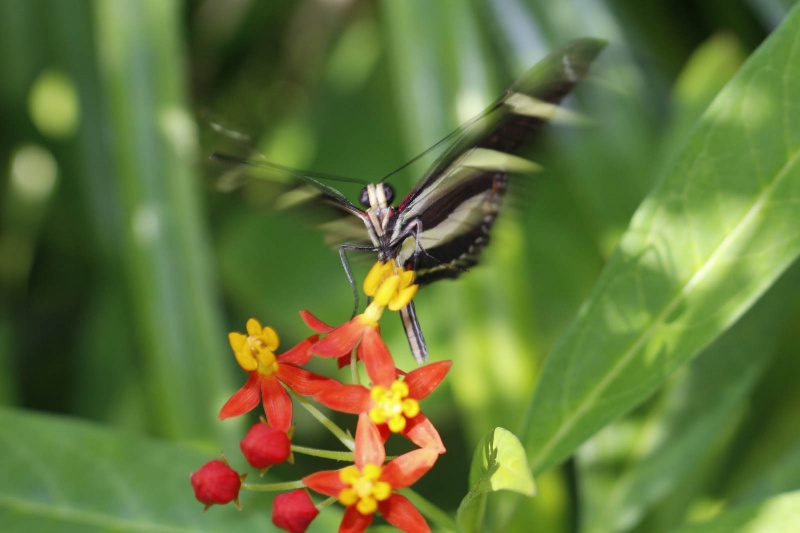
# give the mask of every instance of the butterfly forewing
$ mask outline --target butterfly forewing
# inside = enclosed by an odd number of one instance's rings
[[[501,205],[509,174],[529,174],[539,170],[538,165],[514,154],[553,118],[559,116],[558,104],[586,74],[591,63],[605,44],[600,40],[583,39],[571,43],[549,55],[507,90],[502,97],[466,126],[456,140],[437,160],[427,173],[398,206],[398,220],[394,229],[392,245],[403,263],[416,268],[418,282],[424,284],[443,278],[455,277],[477,262],[481,250],[488,242],[489,234]],[[412,238],[406,228],[412,223],[419,227]]]
[[[365,231],[365,221],[366,215],[362,209],[352,203],[340,192],[320,180],[329,178],[322,175],[313,175],[266,161],[259,154],[247,159],[222,153],[214,153],[211,158],[232,166],[217,179],[217,188],[225,192],[241,190],[258,206],[281,211],[285,210],[305,214],[306,220],[315,222],[318,230],[323,234],[325,243],[337,248],[343,243],[366,245],[371,243],[369,236]],[[335,180],[343,180],[343,178],[329,177]]]

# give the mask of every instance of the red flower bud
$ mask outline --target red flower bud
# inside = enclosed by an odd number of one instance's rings
[[[274,525],[291,533],[301,533],[305,532],[309,525],[320,512],[314,505],[306,490],[302,489],[298,489],[287,493],[283,493],[276,496],[273,502],[273,514],[272,518]]]
[[[243,476],[241,476],[222,460],[214,460],[205,464],[191,476],[191,482],[197,499],[206,505],[206,509],[214,504],[227,504],[233,500],[238,508],[238,496]]]
[[[255,468],[262,469],[285,461],[290,456],[290,440],[285,432],[276,429],[263,422],[259,422],[252,426],[240,443],[240,447],[249,464]]]

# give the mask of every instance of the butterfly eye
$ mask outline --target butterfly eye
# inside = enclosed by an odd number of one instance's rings
[[[359,202],[365,207],[370,207],[369,195],[367,187],[366,186],[360,191]]]
[[[394,197],[394,191],[392,187],[390,185],[386,184],[382,184],[384,193],[386,200],[387,205],[391,205],[393,203]]]

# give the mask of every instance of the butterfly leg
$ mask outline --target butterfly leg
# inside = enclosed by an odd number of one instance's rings
[[[424,253],[421,243],[421,235],[423,231],[422,222],[418,218],[412,220],[405,225],[402,232],[396,240],[402,243],[408,238],[413,237],[415,240],[414,252],[410,257],[411,265],[411,269],[416,271],[418,258],[420,253]]]
[[[408,340],[412,354],[418,364],[422,364],[427,361],[428,351],[426,343],[422,333],[420,325],[418,321],[413,300],[407,306],[400,310],[400,315]]]
[[[418,364],[422,364],[426,362],[428,357],[428,350],[416,313],[415,307],[413,301],[404,308],[400,310],[400,315],[408,340],[412,354]],[[421,245],[422,223],[418,218],[409,222],[404,229],[398,240],[402,243],[405,239],[413,236],[415,240],[415,251],[412,257],[412,269],[416,270],[416,263],[420,253],[424,252]]]
[[[359,246],[348,244],[342,244],[339,248],[340,259],[352,290],[354,306],[351,318],[355,317],[358,311],[359,303],[358,289],[348,260],[346,254],[347,250],[374,252],[376,248],[367,246]]]
[[[421,236],[424,230],[420,219],[414,219],[407,224],[397,240],[401,242],[410,237],[415,238],[415,247],[414,252],[410,257],[406,264],[411,263],[411,269],[416,271],[418,266],[419,257],[423,254],[434,264],[440,264],[443,262],[431,255],[422,247],[421,240]]]

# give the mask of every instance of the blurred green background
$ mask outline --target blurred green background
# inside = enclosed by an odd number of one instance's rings
[[[214,183],[232,167],[208,159],[214,150],[249,157],[254,149],[272,162],[369,181],[382,177],[428,147],[496,98],[511,81],[560,43],[587,35],[611,42],[573,102],[590,121],[585,127],[553,130],[532,151],[548,171],[534,184],[517,182],[480,267],[458,281],[426,288],[415,300],[432,358],[456,361],[448,382],[424,408],[440,429],[449,450],[419,490],[453,511],[466,490],[468,461],[478,438],[494,426],[517,427],[543,359],[580,307],[636,208],[709,101],[795,3],[789,0],[712,1],[360,0],[256,1],[0,0],[0,109],[2,113],[0,192],[0,400],[23,419],[37,410],[96,422],[108,429],[182,444],[211,458],[222,448],[232,457],[244,426],[215,420],[219,407],[245,380],[227,345],[227,331],[242,331],[249,316],[276,327],[286,349],[308,335],[296,312],[306,308],[334,325],[349,318],[353,300],[338,258],[303,216],[264,208],[271,200],[253,189],[221,194]],[[790,450],[797,437],[797,306],[787,303],[769,340],[771,354],[722,428],[727,440],[714,446],[688,491],[663,493],[620,529],[665,530],[693,513],[703,516],[750,485],[748,475]],[[575,530],[583,520],[577,501],[598,496],[578,484],[575,461],[539,479],[541,496],[533,503],[542,531]],[[382,327],[402,368],[413,368],[398,320],[388,316]],[[227,510],[213,509],[203,516],[186,483],[179,503],[198,512],[187,529],[212,528]],[[249,524],[267,524],[267,506],[258,494],[247,496]],[[391,180],[401,195],[431,161],[429,157]],[[663,406],[656,397],[619,426],[641,420]],[[214,122],[250,137],[245,143],[214,131]],[[800,488],[800,477],[788,477],[780,488]],[[595,453],[608,441],[599,439],[585,449]],[[298,475],[288,467],[277,474],[291,480]],[[617,456],[604,464],[609,472],[619,466]],[[315,438],[298,430],[303,445]],[[12,495],[20,488],[8,483],[3,490]],[[341,187],[353,198],[359,187]],[[783,285],[795,289],[797,274]],[[629,452],[644,444],[625,442]],[[359,273],[370,264],[354,262]],[[323,361],[315,369],[333,370]]]

